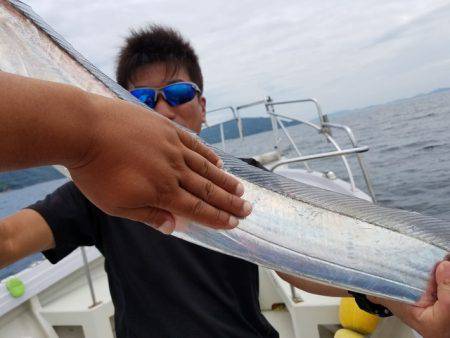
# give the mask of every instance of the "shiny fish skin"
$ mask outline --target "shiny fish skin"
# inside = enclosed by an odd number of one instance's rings
[[[281,271],[297,275],[329,285],[413,303],[421,297],[436,263],[445,258],[450,248],[450,223],[409,212],[380,207],[355,198],[309,186],[253,167],[219,150],[214,148],[224,162],[224,169],[239,178],[245,187],[245,198],[251,201],[254,209],[251,215],[241,222],[238,228],[227,231],[217,231],[195,224],[186,223],[181,231],[176,231],[174,235],[199,245]],[[135,98],[93,66],[27,6],[19,1],[0,0],[0,70],[42,79],[72,84],[91,92],[110,97],[117,97],[136,102]]]
[[[304,277],[337,287],[409,302],[416,302],[423,293],[435,263],[445,257],[446,251],[431,244],[388,229],[306,204],[272,192],[245,181],[245,198],[253,202],[253,213],[240,223],[239,227],[230,231],[215,231],[192,223],[176,235],[181,238],[229,254],[278,270]]]

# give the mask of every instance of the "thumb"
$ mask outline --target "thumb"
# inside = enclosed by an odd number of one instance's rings
[[[131,209],[127,208],[121,208],[119,216],[143,223],[144,223],[161,232],[165,234],[170,234],[174,231],[175,227],[175,222],[174,218],[172,214],[162,209],[151,207],[144,207],[140,208],[135,208]]]

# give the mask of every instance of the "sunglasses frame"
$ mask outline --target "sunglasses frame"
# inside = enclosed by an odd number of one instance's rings
[[[165,92],[164,94],[164,90],[168,87],[175,86],[173,85],[185,84],[190,85],[195,90],[196,94],[200,94],[202,93],[200,89],[195,83],[186,81],[181,81],[179,82],[171,83],[171,84],[161,87],[157,88],[147,87],[139,87],[133,88],[130,92],[133,96],[133,91],[138,90],[146,89],[153,90],[155,94],[154,93],[153,102],[156,104],[152,107],[146,103],[148,99],[144,102],[143,103],[153,109],[156,105],[157,103],[158,97],[161,93],[161,95],[168,104],[173,107],[189,102],[195,97],[195,94],[191,100],[178,104],[173,105],[170,102],[167,98]]]

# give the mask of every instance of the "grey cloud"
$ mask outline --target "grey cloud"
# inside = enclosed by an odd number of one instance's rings
[[[370,44],[366,47],[372,47],[382,43],[397,39],[409,34],[420,34],[421,31],[428,28],[427,26],[431,25],[437,21],[448,21],[450,16],[450,4],[446,4],[441,6],[423,14],[395,28],[384,33]]]
[[[282,1],[218,0],[185,2],[181,0],[163,1],[106,1],[68,0],[63,1],[33,0],[27,2],[83,54],[110,76],[114,75],[115,57],[130,27],[139,27],[150,22],[157,22],[175,27],[191,40],[199,55],[205,78],[207,99],[209,108],[255,100],[270,94],[276,99],[310,96],[318,97],[326,110],[337,110],[372,104],[410,95],[449,84],[450,37],[447,33],[450,29],[448,21],[450,2],[438,0],[384,1]]]

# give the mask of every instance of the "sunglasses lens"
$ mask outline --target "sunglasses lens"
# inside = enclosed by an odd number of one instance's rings
[[[130,92],[133,96],[137,98],[140,102],[144,103],[151,108],[154,108],[156,104],[155,99],[155,92],[153,89],[149,88],[139,88],[131,91]]]
[[[172,106],[176,106],[190,101],[194,98],[196,94],[196,90],[191,84],[185,83],[175,83],[164,88],[163,91],[167,102]]]

